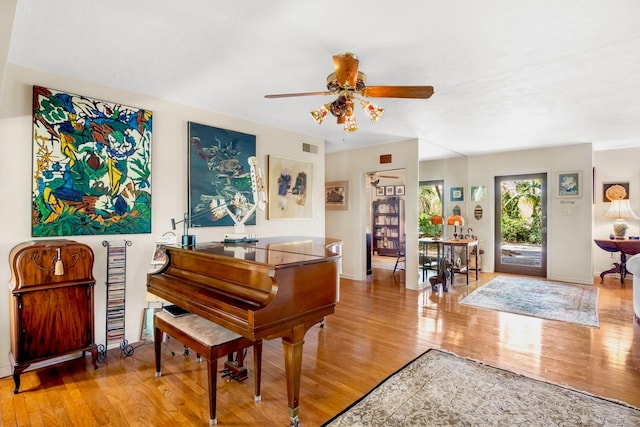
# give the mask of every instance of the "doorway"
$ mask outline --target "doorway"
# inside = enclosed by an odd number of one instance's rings
[[[406,173],[405,169],[395,169],[366,172],[366,189],[368,193],[369,205],[367,212],[367,275],[375,275],[376,270],[382,270],[387,274],[395,270],[398,254],[404,251],[405,231],[405,214],[404,210],[405,188],[405,181]],[[405,268],[405,262],[398,263],[396,271]]]
[[[547,261],[546,257],[547,203],[546,197],[547,179],[547,173],[500,176],[495,178],[495,272],[501,272],[546,277]]]

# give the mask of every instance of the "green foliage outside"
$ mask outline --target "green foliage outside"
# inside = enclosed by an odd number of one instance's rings
[[[425,185],[420,186],[419,199],[419,213],[418,217],[419,231],[419,235],[428,237],[441,236],[442,234],[442,225],[437,225],[431,224],[430,220],[433,215],[442,215],[442,199],[441,188],[437,185]]]
[[[509,188],[503,182],[502,193],[502,210],[501,221],[502,241],[510,243],[526,243],[539,244],[542,242],[540,229],[542,209],[542,197],[541,180],[538,179],[534,180],[525,180],[515,181],[515,187]]]

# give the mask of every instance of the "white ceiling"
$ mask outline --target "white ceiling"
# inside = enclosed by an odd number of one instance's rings
[[[96,83],[137,92],[325,139],[327,152],[416,138],[420,141],[420,159],[429,159],[591,142],[596,150],[640,146],[640,3],[636,0],[539,0],[535,1],[485,0],[436,1],[432,0],[305,1],[169,0],[54,1],[40,0],[18,0],[8,62]],[[355,111],[361,128],[355,133],[345,133],[330,115],[320,127],[310,118],[309,111],[334,99],[322,96],[274,99],[263,98],[267,94],[324,90],[327,75],[333,72],[332,55],[346,51],[356,53],[370,85],[433,85],[436,93],[428,100],[378,98],[374,102],[385,108],[384,118],[372,125],[361,111]]]

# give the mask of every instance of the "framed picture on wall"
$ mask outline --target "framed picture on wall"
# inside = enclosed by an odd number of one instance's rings
[[[385,186],[385,195],[388,196],[394,196],[395,194],[395,187],[392,185],[388,185],[390,186]]]
[[[246,172],[250,170],[250,158],[256,155],[256,136],[188,121],[188,208],[188,221],[190,227],[208,227],[231,226],[241,219],[242,213],[234,204],[237,199],[248,205],[255,204],[251,187],[251,176]],[[247,225],[256,225],[255,212],[243,222]]]
[[[348,181],[337,181],[335,182],[327,182],[325,185],[325,208],[335,210],[348,210]]]
[[[451,187],[450,190],[450,201],[463,201],[464,199],[463,187]]]
[[[396,185],[395,188],[395,195],[398,196],[404,196],[405,194],[405,186],[403,185]]]
[[[557,180],[558,190],[558,197],[567,198],[574,197],[581,197],[581,189],[582,185],[581,172],[579,171],[574,171],[570,172],[560,172],[557,174],[558,182]]]
[[[625,199],[629,199],[629,182],[618,182],[616,183],[603,183],[603,202],[610,202],[609,198],[607,196],[607,190],[608,190],[612,187],[617,185],[623,187],[626,194],[622,197],[623,201]]]
[[[52,237],[57,236],[138,234],[151,232],[151,159],[152,111],[33,85],[33,142],[31,210],[31,231],[33,237]]]
[[[376,187],[376,196],[385,196],[385,187],[383,186],[380,186]]]
[[[487,187],[485,186],[471,186],[471,200],[474,201],[486,201],[487,199]]]
[[[268,214],[270,220],[279,219],[295,219],[312,218],[312,196],[311,192],[313,180],[313,163],[300,160],[285,158],[273,155],[268,155]]]

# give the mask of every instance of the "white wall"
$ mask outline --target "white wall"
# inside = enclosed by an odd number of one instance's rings
[[[370,199],[365,172],[405,169],[405,210],[406,248],[418,247],[418,226],[417,215],[410,214],[417,211],[418,169],[418,140],[410,140],[391,144],[379,145],[363,149],[327,154],[325,172],[327,181],[335,181],[344,180],[349,181],[349,210],[326,212],[326,235],[344,240],[343,257],[343,276],[359,280],[366,279],[366,246],[365,235],[370,213]],[[405,287],[412,289],[418,289],[418,262],[417,257],[407,257],[406,271],[415,271],[415,275],[406,274]],[[380,164],[381,154],[392,154],[392,163]],[[417,230],[413,234],[410,230]]]
[[[592,149],[590,143],[545,149],[520,151],[429,162],[422,162],[420,169],[420,180],[445,179],[445,199],[449,200],[448,188],[452,186],[465,186],[465,202],[458,203],[466,222],[464,228],[471,227],[479,237],[480,245],[484,250],[482,265],[484,271],[492,272],[494,267],[494,223],[495,219],[494,198],[494,177],[507,175],[546,172],[548,185],[548,217],[547,221],[548,231],[547,238],[548,248],[547,279],[558,280],[589,284],[593,283],[592,274],[592,256],[593,246],[591,228]],[[561,203],[557,195],[557,173],[561,171],[582,171],[583,183],[583,196],[574,200],[572,216],[561,215]],[[488,198],[486,202],[469,202],[470,186],[485,185],[488,191]],[[473,210],[478,203],[483,209],[483,218],[479,220],[474,219]],[[449,201],[446,206],[448,214],[453,204]]]
[[[96,85],[9,64],[6,71],[0,106],[0,138],[4,149],[0,161],[0,178],[3,201],[0,211],[0,261],[0,271],[5,282],[9,282],[8,255],[11,248],[21,242],[31,240],[32,112],[32,85],[36,84],[89,97],[121,103],[153,111],[152,160],[152,234],[114,236],[72,236],[68,238],[88,244],[95,252],[94,275],[96,279],[96,343],[105,343],[105,305],[106,249],[101,244],[103,240],[129,239],[133,244],[128,249],[126,337],[130,343],[139,339],[142,310],[145,306],[146,275],[153,250],[155,238],[170,230],[170,218],[181,219],[187,203],[187,122],[190,121],[256,135],[257,155],[260,165],[266,173],[266,159],[269,154],[313,162],[312,200],[313,218],[289,221],[266,220],[264,212],[258,211],[256,226],[248,226],[246,231],[263,237],[285,235],[325,236],[324,195],[325,169],[324,140],[309,137],[134,93]],[[0,355],[9,353],[9,291],[0,292]],[[228,233],[233,233],[233,227],[209,227],[191,229],[198,242],[220,240]],[[0,356],[0,377],[9,375],[8,357]],[[302,142],[318,145],[318,154],[302,152]]]

